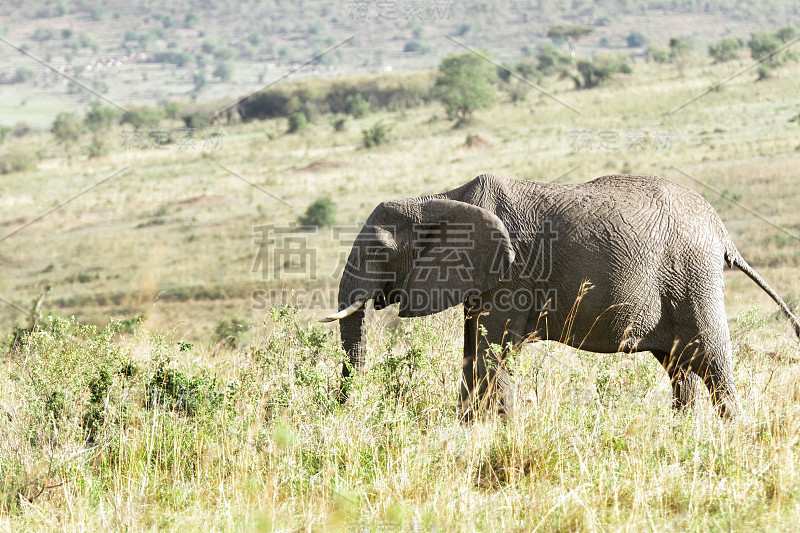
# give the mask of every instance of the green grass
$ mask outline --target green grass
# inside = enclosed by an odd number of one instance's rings
[[[317,197],[334,199],[338,224],[362,222],[380,200],[442,192],[487,171],[512,178],[577,182],[619,171],[666,176],[701,191],[719,211],[743,255],[783,295],[800,295],[795,240],[671,168],[677,166],[794,232],[800,232],[796,178],[798,69],[784,66],[771,81],[757,83],[749,72],[671,116],[663,114],[736,71],[737,65],[695,65],[681,78],[673,66],[635,65],[633,73],[595,90],[573,91],[569,81],[545,80],[545,86],[580,115],[533,91],[522,104],[501,103],[478,114],[467,128],[453,129],[438,105],[353,119],[338,133],[325,117],[288,136],[286,119],[227,126],[221,148],[122,150],[122,130],[110,131],[111,153],[91,160],[84,156],[87,134],[72,159],[44,133],[4,141],[0,157],[25,145],[40,151],[38,169],[2,175],[0,237],[19,229],[0,248],[0,295],[25,309],[52,283],[42,309],[64,318],[45,319],[32,335],[2,349],[0,406],[0,520],[6,529],[109,529],[228,530],[393,528],[521,530],[672,529],[790,530],[799,518],[796,454],[800,433],[800,375],[787,357],[798,358],[797,342],[771,317],[776,306],[741,272],[726,272],[726,303],[734,340],[735,375],[745,414],[739,422],[721,423],[706,402],[690,415],[671,412],[668,379],[651,355],[594,355],[550,343],[526,347],[514,361],[519,414],[506,425],[491,421],[464,428],[456,419],[456,398],[461,356],[461,315],[458,309],[425,319],[399,320],[393,310],[376,313],[369,330],[369,369],[357,378],[347,405],[333,404],[342,354],[334,327],[313,324],[327,309],[254,308],[253,290],[335,288],[337,264],[350,245],[322,229],[307,242],[316,250],[317,280],[301,276],[265,280],[252,269],[257,252],[253,231],[259,224],[292,224]],[[234,318],[255,324],[249,344],[236,348],[213,340],[214,331],[229,330]],[[656,131],[672,133],[670,147],[625,148],[625,136],[640,129],[650,141]],[[388,143],[363,149],[361,132],[380,120],[392,129]],[[0,301],[0,330],[6,338],[28,315]],[[35,217],[127,166],[127,170],[39,220]],[[589,130],[594,148],[576,150],[570,145],[577,130]],[[601,130],[618,134],[617,149],[596,148]],[[486,141],[467,149],[466,138],[477,135]]]

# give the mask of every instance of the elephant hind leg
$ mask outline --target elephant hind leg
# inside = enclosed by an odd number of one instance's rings
[[[726,323],[719,328],[716,328],[714,334],[701,333],[694,336],[694,340],[688,344],[678,345],[670,352],[654,353],[667,371],[672,381],[675,407],[681,408],[691,404],[694,400],[700,383],[704,383],[710,394],[711,401],[722,418],[729,418],[737,416],[739,412],[737,393],[733,377],[731,347]]]
[[[699,376],[687,368],[677,365],[677,358],[672,358],[667,351],[654,350],[653,354],[666,371],[670,379],[673,393],[673,401],[672,405],[674,409],[681,411],[692,409],[696,406],[696,399],[701,387],[703,383]]]

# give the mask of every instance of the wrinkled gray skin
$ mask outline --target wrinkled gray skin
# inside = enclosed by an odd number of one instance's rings
[[[731,345],[723,300],[723,266],[736,266],[756,282],[784,310],[800,338],[800,324],[783,301],[741,257],[716,212],[700,195],[681,185],[657,177],[606,176],[587,183],[570,185],[516,181],[483,174],[461,187],[438,195],[385,202],[373,211],[356,240],[339,287],[339,310],[345,310],[360,298],[374,299],[375,310],[398,302],[400,317],[429,315],[465,301],[463,376],[460,395],[462,419],[468,422],[479,413],[497,411],[507,416],[513,411],[513,399],[503,355],[489,350],[489,345],[516,346],[529,339],[554,340],[589,351],[605,353],[651,351],[672,378],[675,408],[690,406],[701,382],[705,384],[721,417],[737,415],[739,407],[732,371]],[[364,307],[340,320],[341,338],[353,370],[365,366]],[[431,240],[445,247],[456,246],[463,271],[448,269],[445,276],[423,271],[444,257],[428,244]],[[474,224],[469,242],[433,232],[430,228],[456,228],[465,223]],[[498,304],[500,294],[540,294],[534,301]],[[409,294],[436,295],[445,288],[448,292],[447,301],[410,301]],[[593,287],[581,291],[585,279]],[[342,375],[351,375],[346,364]]]

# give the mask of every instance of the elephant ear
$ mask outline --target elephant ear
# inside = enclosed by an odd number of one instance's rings
[[[444,199],[432,199],[422,203],[420,221],[412,225],[412,264],[401,290],[399,316],[404,317],[423,316],[439,312],[464,302],[470,296],[486,292],[498,283],[508,270],[514,259],[514,252],[507,228],[494,213],[471,204]]]

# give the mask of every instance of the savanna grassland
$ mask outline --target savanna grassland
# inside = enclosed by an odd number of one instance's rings
[[[123,148],[124,127],[114,126],[103,135],[118,142],[105,154],[87,159],[81,140],[67,147],[41,131],[4,140],[3,157],[34,150],[46,155],[32,168],[1,175],[0,296],[20,307],[4,306],[0,404],[0,524],[8,530],[353,530],[793,530],[800,519],[800,352],[773,303],[741,272],[726,271],[726,297],[743,418],[722,423],[705,400],[693,413],[673,413],[669,381],[651,354],[597,355],[545,342],[527,346],[511,361],[520,409],[505,425],[496,420],[463,427],[457,420],[456,401],[462,337],[460,309],[421,319],[399,321],[392,309],[373,315],[369,330],[369,369],[355,379],[347,404],[334,402],[343,355],[335,328],[314,322],[332,307],[304,301],[302,290],[335,288],[337,268],[349,244],[324,228],[307,237],[317,276],[256,267],[255,226],[292,224],[317,197],[334,199],[338,226],[362,222],[380,200],[445,191],[485,171],[512,178],[573,183],[616,172],[663,175],[700,191],[716,207],[744,257],[790,302],[799,302],[798,241],[788,234],[800,234],[798,66],[791,62],[757,83],[754,70],[740,75],[679,110],[670,112],[750,64],[743,60],[714,65],[699,59],[681,66],[636,62],[632,71],[592,90],[574,90],[572,81],[550,77],[541,84],[568,107],[532,89],[521,102],[501,101],[455,129],[438,103],[347,118],[338,132],[326,115],[291,134],[286,118],[214,126],[223,137],[206,145]],[[388,140],[365,149],[363,131],[382,123]],[[261,306],[254,290],[285,288],[284,299]],[[40,319],[26,332],[29,304],[43,295]],[[167,119],[159,127],[172,131],[183,124]]]

